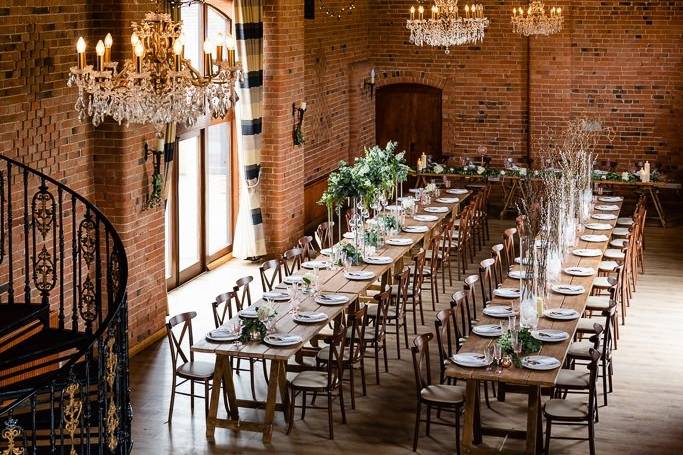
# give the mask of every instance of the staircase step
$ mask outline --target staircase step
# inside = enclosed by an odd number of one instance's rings
[[[77,333],[67,330],[47,328],[22,341],[16,345],[0,353],[0,371],[16,367],[33,360],[36,360],[71,349],[78,348],[86,343],[89,337],[85,334]]]
[[[41,304],[24,304],[17,303],[13,304],[4,304],[0,305],[0,337],[4,336],[41,317],[48,315],[48,306]]]

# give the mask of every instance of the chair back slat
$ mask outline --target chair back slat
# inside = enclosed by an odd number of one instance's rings
[[[484,307],[492,300],[493,294],[493,290],[497,287],[495,284],[495,279],[493,275],[493,271],[494,259],[486,259],[480,262],[479,274],[482,297],[484,302]]]
[[[315,234],[315,239],[317,243],[320,250],[326,248],[330,248],[334,245],[333,238],[333,230],[334,222],[322,222],[317,228]]]
[[[431,369],[429,351],[429,343],[434,336],[430,333],[417,336],[413,341],[411,348],[416,384],[416,389],[418,398],[419,400],[422,389],[430,385],[431,385]]]
[[[315,256],[316,252],[313,243],[313,236],[302,236],[298,241],[298,245],[302,250],[302,260],[306,261],[310,261]]]
[[[235,291],[228,291],[230,292],[219,294],[212,303],[212,311],[214,319],[215,327],[219,327],[229,320],[232,319],[234,314],[233,309],[237,312],[241,311],[242,307]]]
[[[171,317],[166,324],[167,337],[169,341],[172,363],[174,371],[178,363],[178,357],[185,363],[194,360],[194,354],[191,348],[193,346],[192,319],[198,314],[195,312],[186,312]],[[174,332],[174,328],[181,324],[182,326],[179,337]],[[187,347],[184,347],[184,342],[187,335]],[[189,355],[185,353],[186,348]]]
[[[238,311],[242,309],[251,305],[250,283],[253,282],[253,276],[249,275],[236,280],[236,284],[233,288],[237,298],[237,303]]]
[[[298,247],[285,251],[283,254],[283,260],[284,272],[286,276],[292,275],[296,271],[301,269],[301,267],[303,256],[303,249]]]
[[[271,291],[274,286],[282,281],[282,260],[278,259],[273,259],[263,263],[259,268],[263,292]]]

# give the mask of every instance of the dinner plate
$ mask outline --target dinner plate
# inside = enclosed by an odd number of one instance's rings
[[[255,319],[257,316],[256,308],[254,307],[249,307],[242,310],[238,313],[241,318],[251,319]]]
[[[566,274],[573,276],[585,277],[595,275],[595,269],[591,267],[586,267],[574,266],[572,267],[568,267],[563,270]]]
[[[510,316],[514,315],[511,306],[495,305],[489,305],[483,309],[483,313],[489,316],[499,318],[506,318]]]
[[[613,228],[610,224],[602,223],[589,223],[585,225],[586,228],[592,230],[609,230]]]
[[[458,203],[460,199],[459,198],[455,198],[441,197],[442,198],[437,198],[436,201],[437,202],[445,204],[453,204]]]
[[[321,255],[328,256],[332,256],[334,253],[333,248],[324,248],[320,250]]]
[[[603,220],[614,220],[618,218],[617,215],[613,214],[599,213],[595,213],[590,216],[594,219]]]
[[[415,217],[412,218],[417,221],[426,222],[431,222],[436,221],[440,218],[439,217],[434,215],[428,215],[421,214],[413,216]]]
[[[492,359],[488,362],[487,362],[484,354],[477,353],[473,352],[468,352],[464,353],[459,353],[452,356],[451,359],[455,364],[466,367],[478,368],[482,367],[486,367],[492,363]]]
[[[292,275],[284,277],[283,282],[286,284],[300,284],[304,282],[304,280],[302,276],[296,275]]]
[[[457,189],[447,189],[445,193],[457,195],[467,194],[469,190],[465,189],[455,188]]]
[[[570,335],[566,332],[561,330],[549,329],[543,329],[539,330],[535,330],[531,331],[531,336],[536,339],[543,342],[560,342],[568,339]]]
[[[615,211],[619,210],[620,207],[617,205],[596,205],[595,208],[595,210],[602,211]]]
[[[369,263],[367,264],[380,265],[389,264],[393,262],[393,258],[386,256],[369,256],[364,258],[364,262]]]
[[[551,286],[552,291],[559,294],[566,295],[580,295],[585,292],[585,288],[581,285],[561,284],[556,284]]]
[[[624,217],[617,219],[617,224],[620,225],[625,226],[629,226],[633,224],[634,222],[632,218]]]
[[[312,261],[308,261],[301,263],[301,267],[308,269],[316,269],[314,268],[323,269],[327,269],[331,267],[332,265],[333,264],[329,261],[324,261],[314,260]]]
[[[606,249],[604,253],[604,257],[608,259],[622,259],[625,257],[625,253],[622,251],[618,249]]]
[[[513,270],[508,273],[508,277],[515,279],[526,279],[527,277],[527,272],[522,270]]]
[[[223,343],[226,342],[233,342],[239,339],[240,334],[236,334],[231,332],[227,327],[220,327],[206,334],[206,339],[213,342]]]
[[[561,361],[553,357],[537,355],[533,355],[531,356],[527,356],[521,359],[521,364],[526,368],[534,370],[552,370],[561,367]]]
[[[444,213],[448,212],[449,208],[448,207],[438,206],[429,206],[422,209],[426,212],[433,213]]]
[[[502,335],[502,328],[500,324],[485,324],[472,327],[472,332],[480,336],[487,337],[497,337]]]
[[[612,235],[614,236],[618,236],[623,237],[621,236],[626,236],[630,235],[629,229],[624,227],[617,227],[612,231]]]
[[[503,298],[519,298],[520,296],[520,290],[517,288],[498,288],[493,291],[494,295]]]
[[[325,305],[329,306],[334,305],[338,305],[346,303],[349,301],[349,297],[345,295],[339,294],[321,294],[315,298],[315,302],[321,305]]]
[[[298,335],[271,334],[264,337],[264,342],[270,345],[280,347],[297,345],[303,341],[302,337]]]
[[[344,277],[350,280],[360,281],[374,279],[376,275],[372,272],[368,271],[352,271],[350,272],[344,272]]]
[[[598,249],[593,249],[587,248],[585,249],[576,249],[572,251],[573,254],[580,257],[595,257],[600,256],[602,255],[602,251]]]
[[[293,319],[295,322],[307,324],[308,323],[312,324],[313,323],[318,323],[327,321],[329,319],[325,313],[307,312],[300,312],[294,316]]]
[[[343,234],[343,238],[348,239],[354,239],[355,237],[355,233],[353,232],[346,232]]]
[[[525,257],[523,261],[521,257],[517,257],[513,260],[518,264],[522,264],[525,265],[529,264],[530,258],[526,257]]]
[[[559,320],[574,320],[579,318],[580,314],[576,310],[569,308],[552,308],[550,309],[546,309],[543,313],[544,316],[550,319]]]
[[[413,244],[413,240],[408,238],[391,238],[393,239],[388,239],[385,243],[389,245],[396,246],[406,246],[411,245]]]
[[[291,296],[288,294],[284,292],[273,291],[269,291],[262,294],[264,299],[268,299],[274,301],[285,301],[290,300]]]
[[[618,238],[610,241],[609,245],[616,248],[623,248],[627,241],[627,239],[623,238]]]
[[[604,242],[608,240],[607,236],[603,234],[585,234],[580,236],[580,239],[587,242],[597,243],[598,242]]]
[[[623,201],[623,197],[617,196],[602,196],[597,199],[601,202],[618,202]]]
[[[411,226],[405,226],[403,227],[403,231],[409,233],[424,233],[428,232],[429,228],[428,226],[420,225],[415,225]]]

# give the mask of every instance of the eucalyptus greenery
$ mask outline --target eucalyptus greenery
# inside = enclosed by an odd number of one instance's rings
[[[257,332],[262,340],[266,337],[267,333],[267,329],[264,323],[257,319],[245,319],[242,323],[242,330],[240,336],[240,342],[246,343],[252,341],[252,332]]]
[[[382,214],[378,216],[378,222],[388,231],[396,231],[400,229],[400,223],[398,218],[394,215]]]
[[[521,328],[518,332],[518,339],[520,340],[522,347],[522,355],[526,355],[539,352],[542,346],[542,342],[532,337],[530,331],[526,328]],[[511,356],[516,367],[521,367],[521,362],[515,353],[512,344],[512,336],[510,331],[506,331],[497,341],[500,346],[503,353]]]
[[[381,235],[377,226],[375,226],[366,230],[364,234],[364,238],[365,244],[374,247],[378,247],[380,243]]]
[[[363,256],[362,251],[352,243],[346,242],[341,244],[341,248],[340,252],[347,257],[351,258],[352,262],[352,265],[357,265],[361,264]],[[342,266],[342,263],[338,263],[337,265]]]

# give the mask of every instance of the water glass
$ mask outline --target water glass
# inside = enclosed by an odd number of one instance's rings
[[[503,356],[503,352],[499,343],[494,343],[494,357],[496,361],[497,368],[496,372],[497,374],[501,374],[503,370],[502,362]]]
[[[238,318],[237,320],[232,323],[231,330],[232,334],[237,336],[241,336],[242,328],[242,324],[241,319]],[[234,341],[235,346],[240,346],[241,342],[238,337],[238,339]]]

